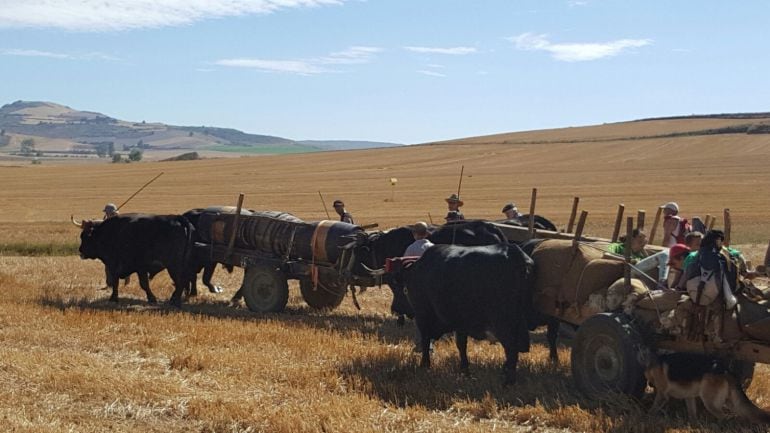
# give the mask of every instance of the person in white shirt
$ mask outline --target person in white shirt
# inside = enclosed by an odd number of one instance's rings
[[[419,257],[430,247],[435,245],[426,238],[429,236],[428,227],[427,223],[420,221],[410,227],[415,241],[407,247],[404,253],[404,257]]]

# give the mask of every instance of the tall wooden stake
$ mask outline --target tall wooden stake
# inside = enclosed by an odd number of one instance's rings
[[[659,225],[662,214],[662,212],[664,208],[661,205],[657,210],[653,225],[651,229],[651,230],[649,238],[649,244],[653,244],[658,225]]]
[[[588,213],[587,211],[583,210],[580,215],[575,233],[573,239],[573,247],[577,248],[578,245],[583,232],[587,217]]]
[[[240,192],[236,208],[236,212],[234,217],[232,229],[227,249],[226,256],[229,257],[232,253],[238,229],[239,222],[241,215],[242,206],[244,199],[244,194]]]
[[[637,228],[640,230],[644,230],[645,226],[645,210],[638,210],[637,215]]]
[[[624,210],[624,204],[619,204],[613,232],[611,239],[612,242],[616,242],[619,236]]]
[[[724,224],[724,234],[725,236],[724,243],[725,247],[730,245],[731,237],[731,217],[729,208],[725,208],[723,212]]]
[[[320,198],[325,212],[328,220],[332,219],[331,218],[326,205],[323,197],[320,190],[318,192]]]
[[[529,214],[528,230],[530,239],[534,237],[534,230],[535,212],[537,193],[537,188],[533,188],[532,190],[530,207]]]
[[[572,233],[574,226],[576,216],[580,198],[576,196],[576,197],[573,198],[573,203],[566,232],[568,233]]]

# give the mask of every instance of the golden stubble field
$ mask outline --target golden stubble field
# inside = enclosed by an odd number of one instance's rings
[[[0,257],[0,425],[3,431],[55,432],[150,431],[248,432],[457,431],[745,431],[747,427],[737,422],[691,424],[683,420],[683,405],[677,404],[671,417],[648,417],[643,406],[612,396],[603,402],[585,400],[574,388],[569,370],[569,343],[561,345],[559,365],[548,365],[543,333],[537,333],[532,353],[520,357],[520,384],[507,390],[501,387],[502,348],[484,343],[470,344],[471,377],[458,374],[456,349],[450,338],[437,344],[432,371],[418,369],[418,355],[412,352],[412,324],[400,329],[388,312],[390,290],[373,288],[360,296],[361,312],[347,300],[335,312],[313,312],[303,305],[295,286],[286,313],[259,315],[226,305],[242,275],[218,271],[214,278],[229,288],[222,294],[203,293],[180,310],[147,305],[135,279],[121,294],[120,305],[107,303],[101,263],[74,257]],[[98,217],[105,201],[121,202],[159,171],[165,174],[127,205],[126,211],[177,213],[193,207],[234,204],[239,191],[246,194],[246,207],[288,211],[310,221],[324,217],[318,190],[328,199],[343,198],[358,222],[394,226],[432,217],[438,222],[445,211],[443,197],[456,190],[460,165],[466,166],[462,192],[467,217],[496,218],[503,203],[513,200],[526,209],[532,186],[539,189],[538,212],[564,226],[574,194],[582,197],[581,208],[589,211],[588,233],[607,237],[619,202],[652,214],[656,206],[671,199],[679,202],[685,215],[719,214],[726,205],[733,210],[733,235],[754,261],[761,260],[770,231],[770,204],[765,193],[770,185],[770,136],[725,135],[721,136],[588,143],[502,144],[498,136],[472,145],[456,144],[346,152],[169,163],[118,165],[0,167],[0,242],[77,243],[78,231],[67,224],[68,217]],[[761,365],[749,393],[761,407],[770,404],[770,373]],[[151,283],[161,300],[170,296],[170,280],[163,273]],[[392,203],[389,177],[399,178]]]

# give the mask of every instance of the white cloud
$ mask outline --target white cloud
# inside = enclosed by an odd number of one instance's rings
[[[373,59],[375,54],[380,52],[383,50],[377,47],[359,46],[353,46],[344,51],[334,52],[318,60],[319,63],[328,64],[356,64],[369,63]]]
[[[342,4],[347,0],[0,0],[0,27],[23,27],[56,28],[74,31],[109,31],[186,25],[206,19],[257,14],[269,14],[281,9],[313,7]]]
[[[464,55],[471,54],[477,52],[477,49],[473,47],[466,47],[462,46],[456,47],[449,47],[445,48],[439,47],[431,47],[409,46],[403,48],[408,51],[420,53],[442,54],[449,55]]]
[[[570,7],[575,7],[586,6],[588,5],[588,1],[582,0],[568,0],[567,2]]]
[[[257,69],[268,72],[282,72],[303,75],[312,75],[332,71],[313,65],[307,61],[297,60],[272,60],[248,58],[237,58],[233,59],[224,59],[216,61],[215,64],[223,66]]]
[[[119,61],[122,59],[98,52],[93,52],[82,54],[59,53],[30,49],[0,49],[0,55],[9,56],[34,57],[41,57],[66,60],[98,60]]]
[[[436,77],[446,77],[446,75],[435,71],[429,70],[419,70],[415,72],[425,75]]]
[[[375,59],[375,54],[381,52],[381,47],[354,46],[345,50],[331,53],[323,57],[311,59],[299,59],[281,60],[246,58],[223,59],[213,62],[217,65],[232,67],[250,68],[268,72],[276,72],[303,75],[314,75],[318,74],[336,72],[324,65],[344,65],[369,63]]]
[[[73,57],[67,54],[50,52],[37,50],[23,49],[6,49],[4,50],[0,50],[0,54],[7,56],[37,57],[42,57],[58,59],[72,59]]]
[[[445,68],[445,66],[440,64],[427,64],[426,67],[431,68],[441,69]]]
[[[589,61],[617,55],[628,49],[642,47],[652,44],[652,39],[623,39],[600,43],[552,43],[547,39],[547,35],[543,34],[526,33],[513,37],[506,38],[515,44],[517,48],[523,50],[537,50],[549,52],[554,59],[568,62]]]

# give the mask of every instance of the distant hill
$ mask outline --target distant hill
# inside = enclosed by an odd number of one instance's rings
[[[310,152],[326,150],[357,149],[369,147],[380,147],[396,144],[354,141],[315,141],[301,142],[281,137],[246,133],[235,129],[206,126],[177,126],[154,122],[150,123],[143,121],[134,122],[117,119],[101,113],[77,110],[66,106],[50,102],[28,101],[18,101],[0,107],[0,153],[10,157],[36,156],[66,158],[90,158],[105,157],[114,152],[127,153],[136,148],[142,150],[145,159],[164,159],[192,151],[198,152],[201,157]],[[33,139],[33,147],[22,145],[28,139]]]
[[[301,140],[303,141],[298,141],[298,143],[326,150],[347,150],[356,149],[377,148],[402,146],[402,144],[386,142],[363,141],[345,140]]]

